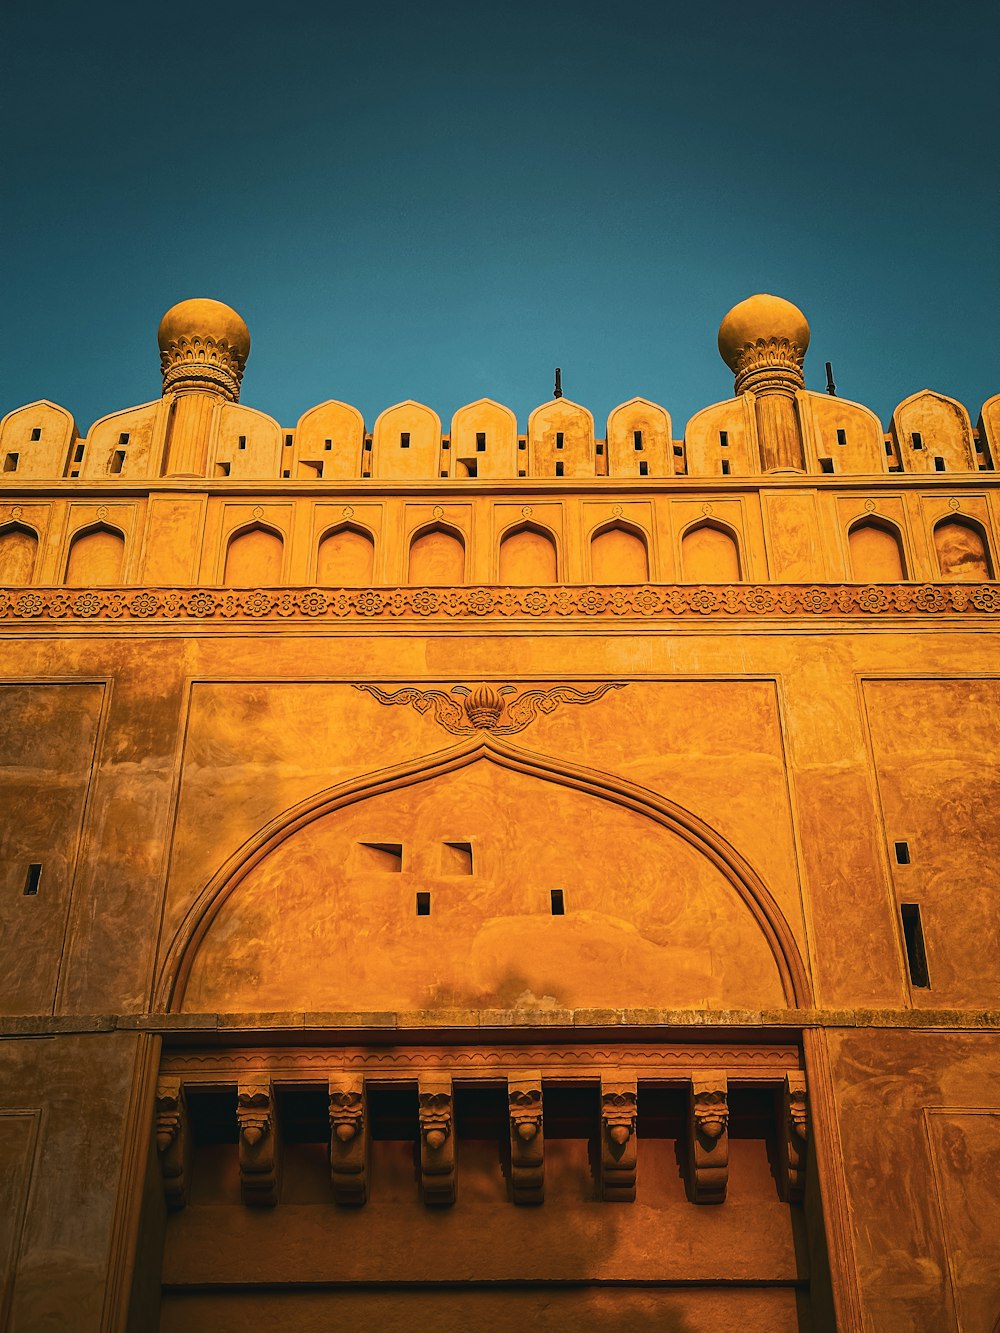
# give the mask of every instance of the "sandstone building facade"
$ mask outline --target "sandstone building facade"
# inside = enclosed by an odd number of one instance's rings
[[[66,410],[46,401],[15,409],[0,424],[0,630],[3,640],[0,1052],[0,1328],[97,1330],[411,1328],[852,1330],[993,1332],[1000,1316],[999,870],[1000,394],[977,415],[937,391],[913,394],[884,426],[867,407],[804,389],[807,321],[788,301],[757,295],[729,312],[718,339],[736,390],[676,431],[666,408],[638,397],[613,410],[600,439],[588,409],[557,396],[520,424],[502,404],[481,399],[443,423],[415,401],[387,408],[371,426],[346,402],[322,401],[289,428],[239,401],[250,336],[238,314],[212,300],[183,301],[160,324],[163,396],[100,419],[83,438]]]

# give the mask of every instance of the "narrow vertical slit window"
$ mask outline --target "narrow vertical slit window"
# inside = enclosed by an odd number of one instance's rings
[[[109,467],[109,472],[113,475],[121,474],[125,460],[126,455],[124,449],[118,449],[113,452]]]
[[[401,432],[400,437],[400,447],[407,450],[410,446],[410,432]]]
[[[894,846],[895,856],[897,864],[904,865],[909,865],[911,859],[909,845],[907,841],[895,841]]]
[[[720,431],[719,434],[720,447],[726,448],[729,444],[728,433],[727,431]]]
[[[821,472],[824,474],[832,474],[834,471],[834,462],[832,458],[819,458]]]
[[[837,442],[839,446],[846,446],[847,442],[846,429],[837,429]]]
[[[285,447],[287,448],[291,448],[293,441],[293,434],[286,434],[284,439]]]
[[[902,903],[900,909],[910,983],[916,988],[930,988],[922,924],[919,905],[914,903]]]
[[[476,448],[478,452],[485,452],[486,448],[486,432],[476,432]]]
[[[934,461],[934,466],[936,471],[945,471],[945,459],[939,456],[935,456]]]
[[[728,459],[723,459],[721,462],[721,474],[725,476],[730,475],[730,463]]]
[[[332,439],[324,439],[324,447],[325,451],[332,451]]]
[[[3,467],[3,472],[16,472],[18,467],[19,455],[17,452],[8,452],[5,457]]]
[[[238,450],[245,451],[247,446],[247,437],[244,435],[240,435],[238,438]]]
[[[642,459],[639,463],[639,476],[648,476],[648,462]]]
[[[40,427],[36,427],[31,430],[30,437],[31,441],[37,441],[41,439],[42,430]]]
[[[564,474],[564,464],[560,461],[555,463],[555,473],[556,477],[562,477]]]
[[[119,434],[119,446],[124,446],[128,445],[130,438],[129,433],[125,432]]]
[[[37,896],[39,889],[42,867],[42,863],[29,863],[27,870],[23,892],[23,896]]]
[[[643,448],[643,434],[641,430],[637,430],[633,432],[634,449],[640,452]]]
[[[911,438],[913,449],[917,450],[924,449],[922,435],[920,432],[913,432]]]
[[[885,451],[887,456],[891,458],[893,455],[893,447],[891,441],[885,441]]]
[[[416,914],[419,916],[429,916],[431,912],[431,896],[429,891],[418,891],[416,894]]]
[[[554,889],[550,891],[550,903],[551,915],[565,915],[565,907],[564,890],[560,889]]]
[[[74,454],[74,462],[77,463],[82,462],[84,455],[85,446],[81,444],[76,447]]]
[[[564,445],[564,432],[556,432],[556,440],[555,447],[559,450],[563,449]]]

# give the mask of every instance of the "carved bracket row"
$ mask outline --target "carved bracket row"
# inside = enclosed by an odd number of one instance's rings
[[[725,1072],[704,1072],[689,1079],[688,1149],[690,1199],[699,1204],[725,1202],[728,1184],[729,1142],[728,1080]],[[370,1129],[364,1081],[359,1074],[345,1072],[329,1078],[330,1176],[334,1201],[350,1208],[365,1204],[369,1196]],[[244,1204],[271,1207],[277,1202],[280,1180],[280,1144],[274,1090],[270,1081],[238,1086],[237,1110],[241,1194]],[[636,1196],[639,1093],[635,1077],[611,1077],[600,1080],[600,1197],[607,1202],[633,1202]],[[455,1112],[452,1078],[433,1076],[418,1080],[420,1188],[425,1205],[447,1208],[457,1199]],[[518,1205],[538,1205],[544,1201],[544,1120],[542,1076],[539,1071],[516,1071],[507,1079],[511,1198]],[[188,1201],[190,1140],[183,1086],[178,1077],[161,1078],[156,1095],[156,1140],[167,1206],[176,1211]],[[779,1135],[782,1197],[793,1203],[803,1198],[808,1127],[807,1090],[803,1073],[787,1072],[782,1087],[782,1111]]]

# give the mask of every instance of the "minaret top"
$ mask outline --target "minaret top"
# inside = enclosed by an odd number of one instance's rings
[[[158,333],[164,393],[197,391],[217,394],[231,401],[238,401],[243,372],[250,349],[250,333],[242,317],[228,305],[208,298],[196,298],[180,302],[167,311],[160,323]]]

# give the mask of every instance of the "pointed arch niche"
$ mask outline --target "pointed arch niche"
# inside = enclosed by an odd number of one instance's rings
[[[354,524],[346,523],[327,530],[320,541],[317,554],[316,582],[319,586],[334,587],[370,587],[374,580],[374,540],[370,531]]]
[[[223,582],[230,586],[274,586],[282,583],[283,561],[283,538],[277,530],[262,524],[254,524],[239,530],[230,536],[227,548]]]
[[[645,535],[634,525],[618,521],[604,526],[595,531],[591,539],[591,565],[592,581],[597,584],[642,584],[649,581],[649,564],[648,551]]]
[[[558,565],[556,545],[553,536],[549,530],[533,524],[522,524],[506,532],[501,539],[499,554],[499,582],[504,585],[515,586],[526,586],[556,583],[558,578]]]
[[[994,578],[993,566],[985,533],[980,524],[966,517],[952,516],[940,521],[934,526],[933,537],[939,572],[942,579],[961,581],[975,581],[990,580]]]
[[[0,586],[12,587],[29,585],[33,580],[38,548],[38,538],[34,530],[26,525],[15,522],[0,527]]]
[[[424,528],[415,533],[411,541],[409,550],[407,580],[410,585],[423,586],[457,586],[465,583],[466,550],[463,536],[458,530],[443,523]]]
[[[890,583],[905,580],[907,576],[901,538],[898,528],[886,519],[869,517],[856,521],[849,530],[848,536],[851,576],[855,582],[872,583]]]
[[[77,587],[114,585],[121,582],[125,548],[125,535],[120,529],[103,523],[97,523],[81,530],[73,536],[68,556],[64,582],[68,586]]]
[[[691,583],[731,583],[741,581],[743,576],[737,537],[730,528],[713,520],[706,520],[689,527],[683,534],[681,544],[681,565],[683,581]]]
[[[517,749],[498,738],[470,738],[452,749],[330,789],[283,813],[244,845],[206,887],[185,918],[166,956],[157,1002],[178,1012],[386,1010],[619,1006],[745,1008],[808,1004],[808,981],[790,929],[760,877],[718,833],[682,807],[623,780]],[[458,833],[472,850],[460,881],[442,853]],[[390,867],[369,854],[373,843],[403,848]],[[563,914],[552,914],[552,887],[563,889]],[[429,913],[416,913],[416,893],[429,894]]]

